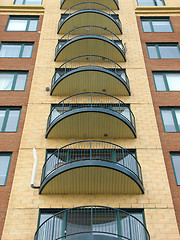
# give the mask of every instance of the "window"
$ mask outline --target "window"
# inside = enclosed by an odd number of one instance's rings
[[[26,5],[41,5],[42,4],[42,0],[14,0],[14,4],[16,4],[23,5],[21,4]]]
[[[0,131],[3,132],[16,132],[18,127],[18,125],[20,114],[20,108],[13,107],[11,108],[2,108],[1,106],[0,111]]]
[[[46,162],[49,157],[50,157],[54,159],[54,161],[58,161],[58,159],[64,162],[68,162],[71,161],[73,162],[79,160],[89,160],[89,159],[94,157],[94,159],[104,159],[104,161],[108,161],[121,162],[123,154],[121,150],[117,149],[116,150],[114,149],[92,149],[91,155],[89,149],[85,149],[85,147],[83,150],[77,149],[72,149],[74,148],[70,149],[64,149],[58,153],[57,154],[57,149],[47,149],[46,152]],[[129,153],[131,153],[135,158],[136,156],[136,150],[134,149],[127,149]],[[128,155],[124,156],[123,157],[123,159],[128,159]],[[58,157],[58,154],[62,154],[60,155]]]
[[[144,226],[145,224],[144,218],[144,214],[143,210],[127,209],[118,211],[115,209],[107,208],[103,207],[102,209],[97,207],[87,209],[82,207],[81,208],[69,209],[67,211],[58,209],[46,209],[40,210],[38,226],[42,226],[38,230],[36,237],[37,240],[46,240],[52,234],[58,239],[64,239],[64,236],[68,237],[76,234],[78,236],[77,239],[110,239],[119,239],[118,236],[122,236],[122,239],[131,239],[130,235],[133,230],[133,239],[147,239],[147,233]],[[132,216],[128,217],[130,213]],[[138,220],[134,219],[137,218]]]
[[[153,72],[154,81],[155,81],[156,90],[159,91],[180,91],[180,72]]]
[[[4,71],[0,71],[0,90],[6,91],[4,90],[11,91],[20,91],[25,90],[26,82],[28,74],[27,72],[15,72],[7,71],[9,72]]]
[[[179,45],[176,43],[165,43],[167,44],[161,43],[148,43],[147,46],[147,48],[150,60],[151,59],[178,59],[180,58],[180,54]]]
[[[165,132],[180,132],[180,108],[161,108],[160,111],[161,109],[161,114],[164,127]]]
[[[175,177],[176,181],[176,184],[179,185],[180,185],[180,152],[173,152],[175,153],[170,153],[172,163]]]
[[[170,20],[169,18],[141,18],[141,22],[142,26],[144,32],[173,32],[173,31]]]
[[[102,161],[102,159],[105,161],[110,162],[114,162],[125,166],[128,168],[138,176],[139,176],[139,171],[138,167],[136,163],[137,162],[132,159],[134,156],[136,159],[136,150],[134,149],[129,149],[127,153],[126,151],[126,155],[119,149],[111,149],[107,148],[102,149],[98,148],[99,149],[93,148],[91,150],[84,148],[77,149],[71,148],[72,149],[65,148],[58,151],[56,150],[58,149],[47,149],[46,153],[46,157],[45,161],[47,162],[44,168],[44,176],[46,176],[50,173],[54,171],[56,168],[61,167],[66,164],[75,162],[79,161],[94,160],[98,160]],[[132,153],[133,157],[130,155]],[[126,162],[126,164],[123,163]]]
[[[11,157],[11,153],[0,153],[0,186],[2,186],[6,185],[6,181],[8,173],[10,163]]]
[[[88,107],[90,107],[91,106],[89,103],[85,104],[73,104],[65,103],[63,104],[52,104],[51,107],[51,114],[50,112],[51,118],[51,122],[55,121],[53,120],[55,119],[62,114],[63,114],[68,111],[70,111],[77,108]],[[113,111],[115,111],[122,115],[126,118],[131,122],[132,122],[132,117],[131,113],[130,106],[129,104],[122,104],[120,110],[119,109],[119,104],[109,104],[95,103],[97,104],[92,103],[92,108],[93,107],[97,107],[109,109]]]
[[[0,57],[15,58],[30,58],[32,54],[33,47],[33,43],[1,43],[0,50]]]
[[[6,31],[35,31],[37,30],[38,22],[38,17],[20,17],[10,16],[6,29]]]
[[[137,0],[137,4],[140,6],[161,6],[165,5],[164,0]]]

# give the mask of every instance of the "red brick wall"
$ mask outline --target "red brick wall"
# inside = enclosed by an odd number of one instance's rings
[[[39,21],[38,28],[37,32],[7,32],[5,30],[9,15],[0,15],[0,41],[5,41],[34,42],[34,46],[33,51],[32,58],[22,59],[24,58],[0,58],[0,70],[25,70],[29,71],[25,91],[0,91],[0,106],[20,106],[22,107],[17,133],[0,133],[0,152],[12,152],[12,156],[7,179],[6,186],[0,186],[0,239],[1,237],[4,223],[10,194],[14,175],[18,153],[24,123],[26,112],[29,96],[31,84],[37,52],[38,45],[40,36],[40,33],[38,33],[41,29],[43,17],[40,15]]]
[[[170,133],[164,132],[164,130],[160,113],[159,107],[164,106],[180,106],[180,92],[157,92],[155,88],[152,71],[180,71],[180,59],[149,59],[146,47],[146,42],[178,42],[180,39],[180,17],[170,17],[170,18],[174,31],[173,33],[144,33],[141,26],[140,17],[137,18],[142,46],[146,67],[151,93],[159,131],[162,148],[169,181],[171,191],[177,219],[178,225],[180,231],[180,186],[177,186],[176,183],[172,165],[170,157],[170,151],[180,151],[180,133]]]

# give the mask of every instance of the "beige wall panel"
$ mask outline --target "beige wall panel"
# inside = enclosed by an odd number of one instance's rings
[[[3,5],[13,5],[13,0],[1,0],[0,2],[0,6]]]

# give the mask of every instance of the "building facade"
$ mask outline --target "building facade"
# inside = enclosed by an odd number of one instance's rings
[[[16,87],[17,80],[13,80],[11,92],[2,90],[2,109],[8,106],[6,115],[11,113],[13,105],[20,115],[20,107],[25,109],[22,118],[21,133],[19,133],[19,142],[15,150],[9,146],[0,151],[16,153],[17,164],[12,164],[6,174],[8,185],[0,186],[3,192],[7,186],[10,196],[8,204],[8,197],[4,198],[6,203],[3,209],[5,214],[8,205],[6,220],[2,222],[2,240],[11,239],[34,239],[38,240],[55,239],[136,239],[179,239],[178,222],[178,197],[170,163],[170,154],[177,165],[176,156],[178,149],[178,133],[166,133],[166,124],[162,125],[161,115],[169,111],[175,118],[178,114],[178,93],[162,92],[155,91],[153,76],[158,78],[160,74],[166,79],[170,71],[178,75],[179,42],[178,17],[180,6],[177,0],[168,0],[164,2],[159,0],[137,0],[128,1],[122,0],[98,1],[92,2],[65,0],[60,2],[55,0],[1,0],[0,13],[2,19],[0,55],[2,78],[1,86],[5,85],[6,76],[14,71],[16,79],[29,70],[26,87],[17,92]],[[162,19],[161,30],[172,18],[172,23],[168,25],[168,29],[173,29],[174,33],[156,33],[158,17]],[[165,47],[163,54],[174,52],[175,56],[169,60],[159,51]],[[38,158],[37,173],[33,158],[34,147]],[[8,141],[16,142],[7,132]],[[6,129],[7,121],[3,120],[2,129]],[[31,182],[32,172],[35,177],[35,182]],[[16,168],[14,179],[10,171],[12,165],[12,174]],[[153,33],[145,31],[153,28]],[[20,131],[20,123],[16,134]],[[6,99],[13,93],[12,98]],[[166,101],[165,96],[170,96]]]
[[[142,47],[149,81],[155,113],[159,131],[162,148],[169,181],[178,224],[180,227],[180,216],[179,211],[180,207],[179,168],[179,164],[180,160],[179,155],[179,143],[180,139],[179,130],[179,118],[178,114],[179,110],[179,89],[178,83],[180,79],[180,75],[179,68],[180,64],[179,55],[179,41],[180,37],[179,26],[179,7],[174,5],[175,6],[168,6],[159,10],[159,12],[155,12],[150,8],[141,14],[141,9],[136,10],[138,14],[137,18]],[[148,55],[148,44],[152,46],[155,45],[160,51],[158,56],[152,56]],[[151,28],[147,29],[145,25],[151,25]]]
[[[17,9],[10,3],[1,1],[0,12],[0,31],[1,45],[0,68],[0,112],[1,116],[0,153],[0,239],[1,237],[5,218],[15,170],[18,153],[25,119],[31,84],[35,63],[40,34],[37,32],[41,30],[42,20],[42,16],[37,14],[38,10],[34,9],[20,7]],[[16,48],[18,54],[19,54],[18,50],[24,46],[27,51],[28,47],[34,46],[31,56],[22,57],[21,55],[11,57],[11,52],[7,50],[9,46]],[[20,32],[15,29],[14,21],[20,21],[18,20],[26,21],[29,25],[29,31],[24,30]],[[32,23],[34,23],[34,29],[30,29],[32,27]]]

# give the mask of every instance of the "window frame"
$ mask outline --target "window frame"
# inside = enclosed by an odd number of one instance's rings
[[[147,52],[149,57],[149,59],[154,59],[152,60],[156,59],[154,60],[161,59],[180,59],[180,57],[178,58],[162,58],[160,53],[159,46],[169,46],[167,47],[172,46],[177,46],[177,47],[179,51],[179,55],[180,53],[180,47],[178,42],[172,43],[173,42],[169,43],[170,42],[164,43],[160,43],[154,42],[156,43],[146,43]],[[149,49],[148,51],[148,46],[153,46],[155,47],[158,58],[150,58]]]
[[[0,92],[3,91],[18,91],[22,92],[20,91],[25,91],[27,82],[28,74],[30,72],[26,71],[5,71],[1,70],[3,71],[0,70],[0,76],[1,74],[2,73],[7,74],[5,73],[9,74],[7,73],[11,74],[10,73],[14,74],[12,86],[10,90],[0,90]],[[19,74],[22,74],[20,73],[24,74],[22,73],[26,74],[26,83],[25,81],[24,89],[22,90],[15,90],[15,88],[17,80]]]
[[[179,127],[175,112],[176,109],[180,110],[180,107],[160,107],[160,112],[163,125],[164,128],[164,132],[169,133],[176,133],[180,132],[180,127]],[[162,113],[163,110],[171,110],[172,118],[174,122],[174,126],[176,130],[177,131],[171,132],[165,130],[165,126]]]
[[[26,0],[21,0],[23,1],[22,4],[19,5],[30,5],[31,4],[26,4]],[[43,0],[41,0],[41,4],[36,4],[38,7],[38,5],[42,5]],[[16,5],[16,1],[17,0],[14,0],[13,4]],[[17,4],[18,5],[20,4]]]
[[[0,56],[0,58],[22,58],[27,59],[32,58],[33,50],[34,46],[34,42],[0,42],[0,50],[1,52],[2,45],[10,45],[8,46],[13,45],[21,45],[21,50],[20,48],[19,56],[17,57],[10,57]],[[32,47],[31,55],[28,57],[22,57],[24,48],[25,46],[29,46],[27,45],[31,45]]]
[[[140,16],[142,29],[144,33],[173,33],[174,31],[171,21],[169,17],[141,17]],[[152,23],[154,21],[167,21],[171,24],[170,25],[172,31],[170,32],[159,32],[155,31]],[[145,21],[150,23],[150,25],[151,31],[149,32],[144,31],[144,27],[143,26],[142,21]]]
[[[6,186],[7,179],[8,177],[9,169],[11,161],[12,156],[12,152],[0,152],[0,156],[9,156],[9,160],[8,165],[6,172],[6,176],[5,181],[3,185],[0,185],[0,187],[5,186]]]
[[[52,155],[55,151],[60,150],[56,148],[57,149],[46,149],[45,160],[45,164],[49,158],[48,159],[48,155]],[[132,149],[126,149],[127,151],[137,159],[137,154],[136,149],[134,149],[130,148]],[[118,149],[108,149],[112,151],[115,150],[117,153],[118,151]],[[76,150],[74,149],[73,148],[68,150],[67,148],[67,151],[72,150]],[[103,148],[101,149],[102,148],[98,149],[103,151],[104,149]],[[90,150],[88,148],[85,150]],[[77,150],[79,149],[75,149]]]
[[[157,92],[167,92],[165,91],[171,92],[176,92],[180,91],[180,90],[170,90],[169,87],[167,79],[166,74],[171,73],[171,74],[174,73],[179,73],[180,75],[180,71],[153,71],[152,73],[154,82],[155,88]],[[163,76],[164,83],[166,90],[164,91],[162,90],[157,90],[157,88],[155,79],[154,75],[156,75],[154,74]]]
[[[161,6],[166,6],[165,3],[165,2],[166,1],[162,0],[163,4],[164,5],[157,5],[157,1],[156,0],[152,0],[153,3],[154,1],[154,5],[153,6],[149,5],[152,7],[156,6],[155,7],[160,6],[163,7]],[[143,5],[140,5],[138,4],[139,0],[137,0],[137,6],[138,6],[147,7]]]
[[[5,30],[5,31],[12,32],[27,32],[25,31],[30,32],[36,32],[38,28],[39,20],[39,16],[35,17],[37,16],[20,16],[12,15],[10,16],[9,16]],[[8,27],[11,20],[27,20],[26,29],[24,30],[17,30],[19,31],[15,30],[8,30]],[[38,22],[37,21],[37,26],[35,31],[30,31],[28,30],[30,23],[31,20],[37,20]]]
[[[176,185],[179,186],[180,186],[180,183],[178,183],[177,174],[176,173],[176,169],[174,165],[173,158],[172,160],[173,155],[179,156],[180,158],[180,152],[170,152],[170,156],[173,169],[174,175],[176,181]],[[180,181],[179,180],[179,182],[180,182]]]
[[[115,209],[124,211],[130,214],[143,224],[146,229],[146,227],[145,214],[144,209],[140,208],[113,208]],[[61,211],[64,211],[69,209],[67,208],[40,208],[39,211],[37,224],[37,228],[38,230],[41,225],[40,225],[41,215],[44,214],[49,214],[47,213],[54,215]],[[118,232],[122,230],[121,229],[120,223],[118,217],[118,213],[117,211],[116,221],[118,225],[117,228]],[[134,213],[140,213],[142,214],[142,218],[143,222],[137,218],[137,217],[132,214]],[[63,218],[65,217],[65,219],[63,219],[63,231],[66,231],[66,213],[64,213],[65,216]],[[41,223],[42,225],[43,223],[43,222]],[[47,221],[46,219],[45,221]]]
[[[2,125],[1,130],[0,128],[0,133],[16,133],[18,129],[19,122],[21,113],[21,107],[0,107],[0,111],[3,110],[7,111],[5,113],[5,114]],[[10,110],[19,110],[19,115],[16,128],[16,131],[5,131],[5,129],[7,125],[8,118],[9,116]]]

